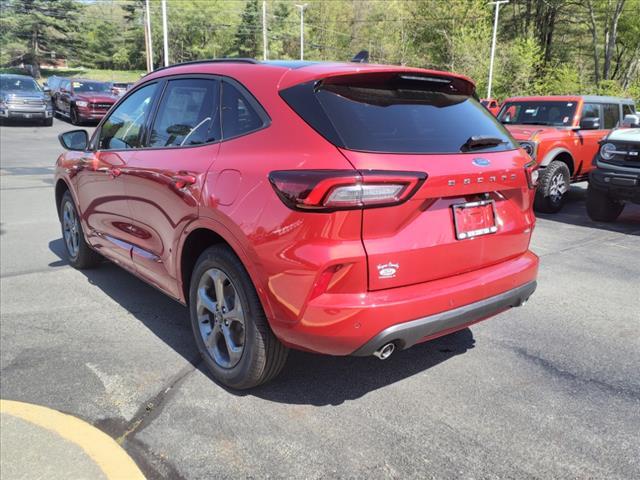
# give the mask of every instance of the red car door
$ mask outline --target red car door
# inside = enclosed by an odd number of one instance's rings
[[[127,163],[126,191],[132,216],[133,231],[136,235],[132,255],[138,273],[148,281],[175,297],[179,297],[176,251],[178,240],[186,225],[197,217],[202,188],[208,170],[215,159],[219,150],[220,130],[219,94],[220,82],[213,76],[199,76],[192,78],[180,78],[167,80],[163,86],[164,90],[154,119],[149,124],[145,148],[138,151]]]
[[[129,206],[126,196],[124,182],[129,161],[135,156],[140,143],[141,128],[150,112],[156,83],[139,89],[120,104],[97,130],[92,142],[92,149],[84,154],[79,165],[79,171],[75,178],[79,205],[86,232],[88,242],[103,254],[125,267],[132,268],[131,251],[135,234],[131,226]]]

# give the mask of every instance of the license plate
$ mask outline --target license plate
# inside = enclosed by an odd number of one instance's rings
[[[452,205],[454,222],[457,240],[463,240],[497,232],[497,228],[495,218],[494,200],[482,200],[473,202]]]
[[[23,113],[24,118],[31,118],[32,115],[28,113],[24,114]]]

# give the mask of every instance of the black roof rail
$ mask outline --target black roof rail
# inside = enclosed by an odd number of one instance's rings
[[[231,57],[229,58],[222,58],[199,60],[189,61],[170,65],[158,68],[149,72],[142,77],[144,77],[150,74],[166,69],[179,66],[200,64],[215,63],[238,63],[257,64],[261,62],[251,58],[241,58]]]

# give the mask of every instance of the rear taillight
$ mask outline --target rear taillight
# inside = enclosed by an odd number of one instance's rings
[[[340,170],[290,170],[286,171],[274,171],[268,177],[274,189],[282,201],[290,208],[298,210],[324,212],[362,208],[369,208],[396,205],[404,202],[412,196],[427,178],[427,174],[422,172],[368,171]]]
[[[528,183],[529,189],[533,189],[537,188],[539,176],[539,169],[537,164],[535,160],[530,162],[525,165],[525,171]]]

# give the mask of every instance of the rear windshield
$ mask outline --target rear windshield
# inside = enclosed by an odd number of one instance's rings
[[[283,99],[308,123],[322,135],[337,146],[356,151],[391,153],[458,153],[464,150],[470,138],[485,137],[494,140],[484,145],[474,147],[474,151],[499,151],[516,148],[509,134],[473,96],[473,87],[467,82],[453,78],[421,76],[395,73],[380,75],[360,75],[345,79],[339,77],[322,82],[297,85],[281,92]]]
[[[576,101],[515,101],[504,104],[498,116],[498,120],[504,124],[525,124],[555,126],[568,126],[572,125],[576,107]]]

